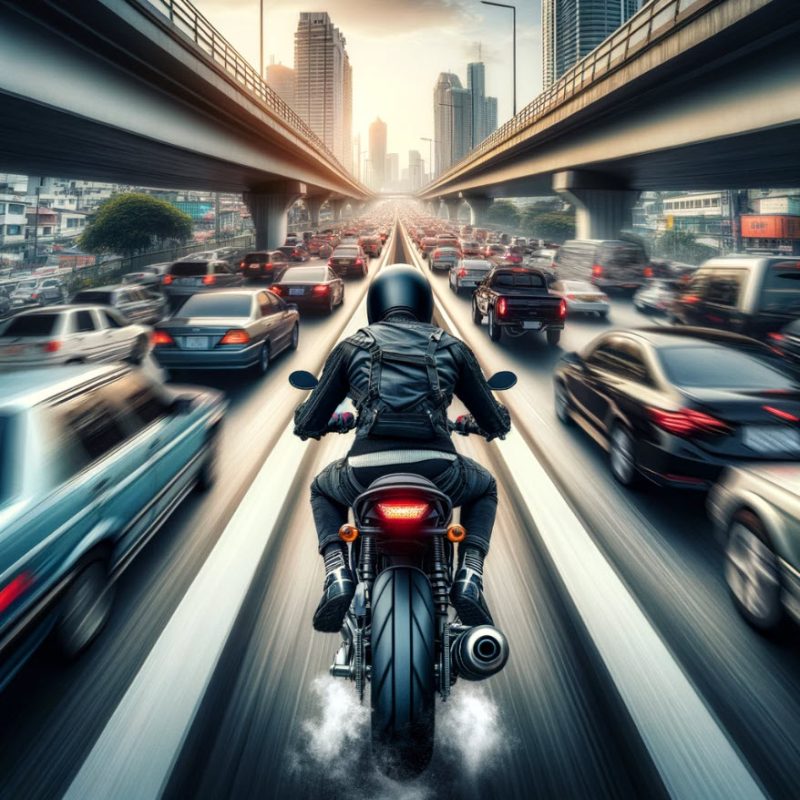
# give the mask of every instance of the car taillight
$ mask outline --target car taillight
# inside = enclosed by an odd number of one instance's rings
[[[434,250],[432,254],[432,257],[435,258],[439,258],[440,256],[440,251],[438,250]]]
[[[283,288],[279,285],[272,285],[269,289],[271,292],[279,296],[283,295]]]
[[[504,297],[502,297],[497,300],[496,308],[498,316],[502,317],[506,316],[508,309],[507,299]]]
[[[800,422],[800,417],[792,413],[771,406],[765,405],[761,409],[785,421],[795,423]]]
[[[652,278],[654,273],[652,267],[648,266],[643,269],[643,274],[645,278]]]
[[[427,516],[430,507],[427,502],[417,501],[392,501],[390,502],[379,502],[377,505],[378,512],[385,521],[402,522],[419,522]]]
[[[216,275],[206,275],[202,277],[202,283],[205,285],[212,285],[216,283]]]
[[[721,434],[730,432],[730,426],[725,422],[705,413],[691,409],[681,409],[677,411],[670,411],[651,407],[646,410],[650,419],[658,427],[670,433],[678,436],[687,437],[700,433]]]
[[[18,575],[7,584],[0,590],[0,614],[5,611],[29,589],[33,582],[33,575],[29,572],[23,572]]]
[[[329,285],[318,285],[313,288],[313,293],[319,295],[326,295],[329,291]]]
[[[42,347],[43,351],[47,353],[53,353],[59,351],[61,347],[61,342],[56,340],[52,340],[43,344]]]
[[[592,275],[596,277],[602,276],[603,272],[603,267],[599,265],[593,265],[592,270]]]
[[[250,343],[250,338],[246,331],[239,329],[232,329],[227,331],[220,341],[218,345],[238,345]]]
[[[462,278],[467,276],[467,270],[464,268],[462,268],[458,270],[457,275],[457,276]]]
[[[567,294],[566,297],[571,300],[575,300],[576,299],[576,295],[574,294]]]
[[[766,335],[770,340],[778,342],[782,342],[785,338],[783,334],[778,332],[771,332]]]
[[[239,265],[241,269],[244,269],[246,267],[246,263],[245,261],[241,261]]]
[[[39,298],[39,293],[34,292],[32,293],[31,294],[31,299],[35,300]]]
[[[166,274],[165,274],[162,279],[162,284],[165,285],[170,285],[173,281],[174,279],[172,275]]]
[[[688,294],[690,295],[685,295],[681,298],[681,302],[688,304],[695,304],[700,302],[700,297],[697,295]]]
[[[164,346],[170,346],[175,344],[173,337],[168,332],[161,330],[154,330],[151,336],[151,343],[153,347]]]
[[[358,266],[363,266],[364,261],[360,258],[358,258],[357,260],[356,258],[355,265]]]
[[[561,299],[559,307],[559,316],[563,318],[567,315],[567,305],[564,299]]]

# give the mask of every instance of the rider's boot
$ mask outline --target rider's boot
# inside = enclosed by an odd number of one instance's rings
[[[468,546],[460,549],[459,567],[452,586],[450,595],[452,603],[462,623],[469,626],[485,625],[494,625],[493,620],[483,594],[483,565],[485,554],[477,548]]]
[[[314,614],[313,625],[316,630],[323,632],[336,632],[341,629],[345,615],[349,607],[355,592],[355,581],[351,570],[348,565],[346,545],[342,543],[333,543],[324,548],[323,552],[326,574],[323,595]]]

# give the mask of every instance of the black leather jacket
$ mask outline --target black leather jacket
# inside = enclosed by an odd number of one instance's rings
[[[327,360],[319,383],[307,400],[296,409],[294,433],[303,439],[318,438],[326,433],[328,421],[339,404],[348,396],[352,399],[362,397],[369,382],[370,356],[365,348],[366,338],[358,334],[338,344]],[[505,435],[510,429],[510,419],[507,409],[495,399],[471,350],[464,342],[445,333],[436,352],[436,367],[441,388],[450,403],[454,394],[462,401],[489,439]],[[425,440],[401,442],[358,436],[350,454],[408,448],[455,452],[449,434]],[[369,329],[380,327],[382,340],[390,339],[395,347],[402,348],[404,339],[409,342],[422,335],[430,335],[436,328],[405,315],[393,315],[389,320],[377,323]],[[393,387],[393,392],[402,397],[403,386]]]

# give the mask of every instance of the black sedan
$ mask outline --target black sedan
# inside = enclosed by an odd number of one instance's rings
[[[582,353],[568,353],[557,366],[554,377],[556,414],[565,425],[575,421],[608,450],[611,473],[622,485],[633,486],[644,477],[659,485],[703,489],[712,485],[726,466],[765,461],[795,461],[800,459],[800,385],[752,352],[724,341],[672,332],[667,328],[612,332],[595,339]]]
[[[153,353],[161,366],[171,370],[229,370],[252,369],[258,376],[266,373],[273,358],[287,348],[296,349],[299,339],[299,314],[296,306],[289,304],[270,291],[240,289],[215,291],[194,295],[187,300],[177,315],[160,323],[152,334]]]
[[[332,313],[336,307],[342,304],[344,300],[344,281],[334,273],[331,268],[325,266],[301,267],[290,267],[283,275],[277,283],[270,287],[272,292],[290,302],[298,305],[301,309],[322,310]]]
[[[290,261],[286,254],[280,250],[256,251],[245,254],[239,264],[239,270],[246,280],[265,280],[272,282],[279,278],[285,270],[289,267]]]

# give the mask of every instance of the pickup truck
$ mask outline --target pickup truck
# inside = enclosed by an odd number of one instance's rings
[[[566,318],[566,304],[562,299],[549,293],[545,276],[541,270],[520,267],[498,266],[492,269],[473,293],[472,310],[473,321],[479,326],[487,316],[489,337],[493,341],[499,341],[503,330],[510,336],[520,336],[531,331],[545,331],[549,346],[557,346]]]

